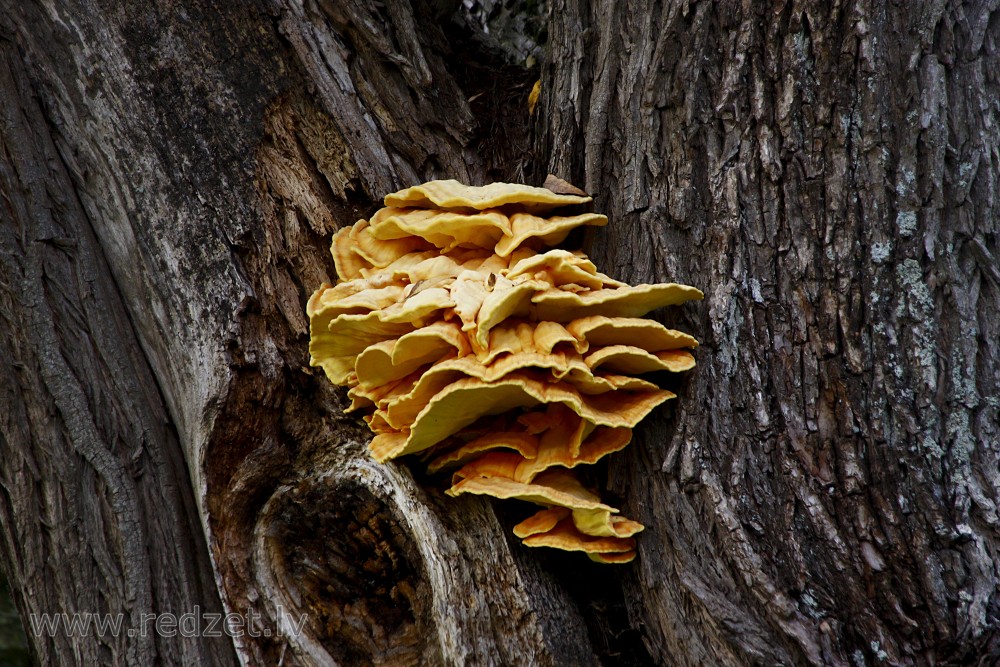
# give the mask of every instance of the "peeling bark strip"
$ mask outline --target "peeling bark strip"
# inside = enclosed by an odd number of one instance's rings
[[[417,664],[973,664],[1000,656],[998,517],[1000,287],[997,185],[1000,181],[1000,2],[662,2],[553,0],[532,148],[526,99],[537,74],[504,65],[445,3],[263,0],[245,3],[2,0],[0,12],[0,559],[23,612],[184,613],[193,608],[262,613],[271,631],[282,623],[276,605],[310,615],[300,635],[220,639],[172,637],[28,637],[41,664]],[[606,492],[646,526],[636,564],[612,575],[525,550],[504,539],[516,519],[476,499],[442,503],[439,489],[422,490],[405,467],[371,466],[360,425],[342,415],[347,400],[308,371],[305,307],[310,288],[333,275],[327,248],[331,232],[371,213],[378,194],[434,178],[539,182],[548,171],[585,187],[614,222],[587,253],[616,277],[633,283],[676,280],[705,287],[706,303],[677,325],[705,341],[677,414],[643,425],[625,456],[607,467]]]

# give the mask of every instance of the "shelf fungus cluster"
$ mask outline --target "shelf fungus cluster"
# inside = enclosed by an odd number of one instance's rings
[[[597,562],[622,563],[635,558],[635,536],[644,526],[624,517],[581,483],[574,468],[626,447],[636,424],[658,405],[675,396],[642,376],[655,371],[682,372],[694,366],[695,338],[641,317],[653,309],[703,297],[698,289],[678,283],[630,286],[601,273],[583,253],[554,248],[578,227],[606,225],[606,216],[577,212],[590,198],[582,194],[561,194],[547,189],[500,183],[475,188],[452,181],[434,181],[386,196],[384,209],[333,236],[332,250],[340,283],[321,287],[309,300],[312,364],[322,367],[332,383],[350,386],[351,410],[362,410],[374,436],[369,449],[378,461],[419,453],[433,472],[451,472],[450,495],[475,494],[526,500],[543,508],[513,528],[525,544],[584,552]]]

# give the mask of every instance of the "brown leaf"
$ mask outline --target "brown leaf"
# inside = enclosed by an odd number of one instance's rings
[[[556,176],[549,174],[543,184],[544,188],[558,194],[570,194],[582,196],[589,196],[585,191]]]

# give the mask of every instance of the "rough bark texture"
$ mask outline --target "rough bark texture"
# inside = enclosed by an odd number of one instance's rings
[[[122,299],[64,160],[50,136],[48,122],[33,93],[16,46],[5,36],[0,43],[0,123],[3,153],[0,175],[4,222],[0,227],[0,246],[3,258],[0,301],[5,333],[0,346],[3,399],[0,521],[5,569],[22,593],[21,609],[26,612],[78,612],[123,614],[126,627],[142,628],[142,615],[161,610],[181,613],[199,603],[206,610],[221,610],[177,435],[169,421],[154,377],[140,347]],[[34,655],[46,665],[73,657],[82,664],[151,664],[157,656],[167,662],[216,661],[233,654],[228,642],[159,637],[145,632],[132,639],[111,636],[78,642],[64,634],[33,635]]]
[[[700,334],[699,367],[688,380],[674,416],[659,418],[641,433],[632,451],[612,465],[611,480],[649,529],[641,543],[642,561],[626,575],[626,601],[650,653],[679,664],[812,663],[967,664],[998,651],[998,515],[1000,282],[998,276],[1000,153],[1000,14],[995,3],[669,3],[651,12],[643,2],[567,2],[554,5],[546,97],[549,169],[582,181],[614,222],[594,259],[632,281],[669,278],[700,285],[707,301],[684,322]]]
[[[227,638],[28,636],[41,663],[116,664],[776,664],[963,664],[1000,657],[998,569],[1000,255],[1000,78],[1000,3],[655,3],[567,0],[550,3],[540,106],[529,119],[526,95],[539,74],[509,63],[481,30],[487,14],[452,2],[272,0],[243,4],[182,1],[24,3],[0,0],[0,346],[0,555],[22,614],[63,611],[124,613],[129,628],[142,613],[218,609],[259,612],[270,636]],[[343,415],[346,396],[308,368],[305,299],[334,273],[326,248],[333,230],[368,214],[386,191],[432,178],[539,180],[548,171],[585,186],[612,221],[589,250],[601,269],[630,282],[674,280],[702,287],[706,302],[669,315],[702,339],[698,369],[681,383],[678,402],[639,428],[633,445],[606,467],[606,485],[627,514],[646,523],[636,564],[611,568],[523,548],[509,537],[516,509],[442,497],[440,481],[366,457],[364,424]],[[286,633],[300,612],[309,616],[301,634]]]

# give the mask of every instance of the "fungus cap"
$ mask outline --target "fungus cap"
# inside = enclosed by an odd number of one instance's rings
[[[636,544],[633,538],[625,538],[604,536],[598,537],[582,534],[570,519],[562,519],[553,528],[545,532],[533,534],[524,538],[524,544],[531,547],[544,546],[557,548],[568,551],[581,551],[590,554],[609,554],[620,553],[624,554],[633,553],[633,558]]]
[[[548,189],[509,183],[493,183],[483,186],[468,186],[454,180],[437,180],[408,188],[386,196],[383,203],[388,207],[402,207],[482,210],[515,204],[521,209],[535,213],[548,211],[563,206],[586,203],[592,200],[589,196],[555,193]]]
[[[632,392],[609,392],[602,394],[583,394],[567,383],[553,383],[537,371],[517,371],[490,383],[476,377],[467,377],[449,383],[430,399],[413,420],[403,439],[380,434],[373,439],[371,447],[379,461],[425,450],[472,423],[480,417],[545,403],[564,403],[578,414],[596,425],[632,428],[656,406],[675,396],[670,392],[663,390]],[[393,413],[390,406],[390,424],[404,420],[412,411]]]

